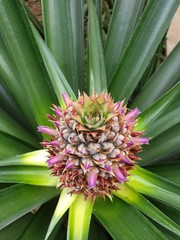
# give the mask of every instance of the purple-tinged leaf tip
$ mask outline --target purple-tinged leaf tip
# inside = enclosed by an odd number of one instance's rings
[[[122,115],[125,111],[126,110],[122,109],[119,111],[120,115]]]
[[[115,111],[118,110],[121,104],[121,102],[119,100],[115,105],[114,109]]]
[[[64,102],[66,106],[69,106],[69,100],[67,95],[64,91],[64,93],[62,93],[62,97]]]

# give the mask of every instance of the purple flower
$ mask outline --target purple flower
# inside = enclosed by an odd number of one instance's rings
[[[58,127],[60,126],[60,122],[58,121],[53,121],[53,122],[57,128]]]
[[[131,163],[130,159],[126,156],[125,156],[122,158],[123,162],[124,162],[128,164],[132,164]]]
[[[149,142],[148,138],[132,138],[133,142],[139,144],[149,144]]]
[[[137,116],[138,114],[139,116],[140,112],[138,108],[136,108],[134,109],[127,114],[125,116],[125,120],[128,121],[133,121]]]
[[[88,174],[88,186],[91,190],[91,188],[95,188],[96,187],[97,175],[97,171],[94,169],[93,169],[89,171]]]
[[[66,149],[66,154],[71,154],[71,150],[70,149]]]
[[[110,172],[111,170],[111,166],[109,165],[105,165],[105,167],[106,171]]]
[[[74,160],[70,160],[72,161],[67,162],[65,169],[69,169],[74,167],[75,165],[75,164]]]
[[[113,169],[113,172],[118,180],[119,180],[119,182],[123,183],[126,179],[126,178],[121,171],[118,166],[113,166],[112,171]]]
[[[127,147],[131,147],[134,143],[132,141],[130,142],[126,142],[127,146]]]
[[[88,170],[90,168],[90,164],[87,160],[84,164],[85,169]]]
[[[59,146],[60,142],[57,140],[53,140],[55,141],[52,141],[48,144],[54,146],[55,147]]]
[[[44,126],[39,126],[38,129],[38,131],[52,136],[56,136],[57,135],[57,131],[51,128]]]
[[[62,112],[61,111],[57,106],[53,104],[53,109],[55,113],[58,117],[61,117],[62,116]]]
[[[57,155],[50,158],[46,161],[48,164],[48,166],[52,166],[58,162],[64,159],[64,154],[62,153],[61,153],[57,154]]]

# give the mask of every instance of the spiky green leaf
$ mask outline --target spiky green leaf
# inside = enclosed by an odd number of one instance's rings
[[[19,78],[19,85],[22,85],[25,91],[26,97],[35,118],[38,124],[46,125],[48,120],[44,117],[47,112],[48,114],[52,102],[56,102],[56,98],[51,93],[51,84],[44,64],[32,32],[31,27],[22,3],[19,1],[6,1],[0,0],[1,9],[0,22],[0,26],[1,32],[6,43],[11,58],[18,72]]]
[[[160,1],[149,0],[137,27],[119,64],[114,74],[109,86],[109,89],[116,101],[117,100],[126,98],[127,102],[136,87],[155,52],[160,42],[168,28],[171,20],[176,10],[179,5],[179,1],[174,0],[170,1],[158,0]]]
[[[142,6],[144,5],[144,1],[139,0],[135,1],[127,0],[116,0],[114,6],[110,24],[105,45],[104,53],[105,55],[106,71],[108,83],[111,80],[113,72],[114,72],[116,67],[122,56],[131,36],[133,31],[136,24],[139,19],[139,14],[142,10]]]
[[[157,175],[139,167],[136,167],[136,169],[130,171],[131,175],[129,180],[128,185],[132,186],[135,190],[139,192],[157,199],[166,203],[176,208],[180,208],[180,203],[179,199],[180,191],[180,187]]]
[[[154,227],[147,219],[139,211],[122,200],[118,199],[115,196],[112,203],[108,200],[104,201],[103,199],[97,199],[94,208],[94,213],[95,215],[98,219],[108,231],[115,240],[130,240],[128,239],[134,240],[141,239],[148,240],[153,239],[151,240],[158,239],[167,239],[163,234]]]
[[[29,185],[17,184],[4,189],[0,191],[0,202],[1,208],[4,210],[1,212],[0,219],[0,229],[1,229],[33,209],[56,196],[60,192],[55,189],[56,188],[44,187],[31,186]],[[19,204],[14,204],[14,203],[18,203]]]
[[[102,47],[101,38],[97,16],[93,0],[89,0],[89,10],[88,31],[88,35],[89,45],[88,49],[89,61],[89,91],[90,95],[95,92],[96,93],[100,93],[103,91],[107,91],[107,87],[106,76],[104,58]]]

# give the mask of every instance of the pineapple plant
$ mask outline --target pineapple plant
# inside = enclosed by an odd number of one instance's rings
[[[0,89],[1,93],[0,118],[0,199],[1,206],[0,225],[0,239],[35,239],[50,240],[63,239],[78,240],[91,239],[123,240],[152,239],[179,239],[180,231],[179,220],[180,196],[179,179],[179,112],[180,44],[178,44],[167,58],[163,53],[166,33],[172,18],[179,5],[179,1],[127,0],[89,1],[75,0],[41,0],[43,23],[42,25],[21,0],[0,0],[1,11],[0,18]]]

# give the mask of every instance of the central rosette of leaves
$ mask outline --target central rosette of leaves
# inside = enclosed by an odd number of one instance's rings
[[[95,198],[97,196],[105,197],[105,195],[111,196],[113,190],[118,190],[118,183],[124,183],[129,175],[128,171],[134,167],[136,160],[141,159],[136,155],[141,149],[141,145],[149,143],[147,139],[140,136],[144,133],[132,131],[136,121],[136,116],[140,113],[138,109],[131,110],[127,109],[123,101],[114,103],[109,94],[101,93],[100,95],[94,94],[89,98],[85,93],[75,102],[71,100],[63,93],[63,98],[66,106],[64,109],[53,105],[54,115],[48,115],[49,120],[54,124],[54,128],[43,126],[39,127],[39,131],[47,134],[51,136],[51,140],[46,140],[42,142],[42,146],[48,150],[49,154],[49,158],[47,161],[49,168],[52,169],[52,175],[59,177],[58,187],[62,188],[66,187],[70,188],[72,193],[82,193],[87,197]]]

